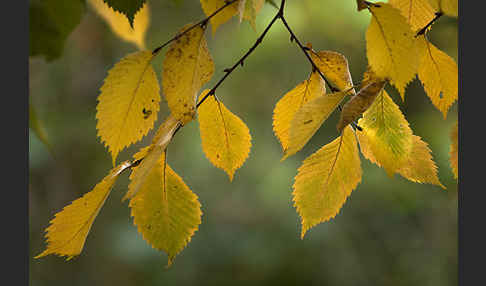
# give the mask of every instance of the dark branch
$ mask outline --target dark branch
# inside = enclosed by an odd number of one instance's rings
[[[330,83],[322,73],[315,63],[314,62],[308,53],[309,48],[306,47],[302,45],[302,44],[290,27],[282,13],[280,17],[284,25],[287,29],[291,36],[291,39],[293,39],[305,55],[312,66],[314,70],[316,70],[333,92],[339,91],[340,90],[336,88],[330,84]]]
[[[239,0],[227,0],[223,6],[219,8],[206,18],[194,24],[187,29],[183,32],[178,34],[163,44],[152,51],[152,54],[155,55],[163,48],[172,42],[176,40],[198,26],[205,27],[210,19],[229,6]]]
[[[302,45],[302,44],[297,37],[290,27],[285,18],[283,15],[283,9],[281,6],[282,13],[280,14],[280,18],[287,29],[291,36],[291,42],[294,40],[305,55],[311,64],[313,68],[313,71],[317,71],[322,78],[330,88],[332,92],[338,92],[341,91],[337,88],[331,85],[330,83],[322,73],[309,55],[308,52],[310,49],[307,47]],[[357,129],[361,131],[362,131],[362,128],[355,122],[350,123]],[[341,105],[338,105],[339,112],[343,110],[342,109]],[[353,85],[353,87],[351,89],[355,87]]]
[[[418,37],[420,35],[424,35],[428,28],[442,16],[444,14],[441,12],[437,12],[436,11],[435,16],[428,24],[418,31],[415,37]]]
[[[285,0],[282,0],[280,9],[278,13],[274,17],[268,25],[263,32],[257,39],[251,48],[235,63],[232,67],[224,69],[225,74],[205,96],[197,103],[196,108],[198,108],[209,96],[214,95],[217,89],[224,81],[239,65],[243,66],[244,61],[262,42],[265,36],[270,29],[276,21],[276,20],[280,18],[282,13],[284,4],[285,4]]]

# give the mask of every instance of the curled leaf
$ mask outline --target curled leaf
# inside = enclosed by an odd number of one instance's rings
[[[173,42],[167,52],[163,63],[162,80],[163,91],[168,103],[169,108],[176,119],[180,120],[183,125],[193,120],[196,110],[196,98],[202,86],[210,80],[214,72],[214,63],[209,52],[204,34],[204,29],[199,26],[197,26]],[[192,25],[188,24],[181,29],[180,34]]]
[[[311,49],[310,55],[313,61],[326,78],[331,84],[333,88],[336,88],[340,91],[348,90],[348,93],[354,95],[355,93],[351,76],[349,69],[348,62],[344,55],[334,51],[322,51],[316,52]]]
[[[375,100],[376,96],[380,93],[387,81],[377,80],[379,81],[373,81],[369,83],[363,88],[344,105],[342,109],[340,119],[337,125],[337,130],[340,131],[345,128],[344,127],[358,119],[372,104]]]

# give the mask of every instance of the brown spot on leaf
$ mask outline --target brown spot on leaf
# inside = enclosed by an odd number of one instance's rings
[[[147,119],[152,113],[152,111],[150,110],[146,110],[144,107],[142,111],[142,112],[144,115],[144,119]]]

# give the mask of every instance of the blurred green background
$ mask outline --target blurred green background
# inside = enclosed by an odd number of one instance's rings
[[[151,248],[132,224],[127,203],[119,202],[127,189],[128,174],[121,177],[94,223],[81,255],[68,262],[56,256],[33,260],[45,247],[43,233],[53,215],[73,200],[87,192],[108,173],[111,167],[111,157],[96,135],[96,108],[98,91],[109,69],[125,55],[136,50],[135,46],[124,42],[115,36],[103,20],[88,7],[80,23],[68,37],[61,57],[51,62],[35,57],[29,60],[30,99],[47,131],[54,157],[31,131],[29,138],[29,155],[30,285],[37,285],[307,285],[457,285],[457,186],[448,163],[449,132],[457,117],[457,103],[450,111],[446,121],[431,103],[417,79],[408,87],[404,104],[394,89],[386,87],[406,116],[415,134],[428,141],[439,170],[439,178],[448,189],[413,183],[397,175],[391,179],[382,170],[362,157],[363,179],[334,220],[310,229],[304,240],[300,239],[300,221],[291,201],[293,179],[302,160],[338,136],[335,128],[339,113],[333,114],[301,152],[283,162],[281,148],[272,130],[272,112],[277,100],[309,75],[310,65],[295,44],[290,43],[288,34],[281,23],[276,23],[261,46],[218,89],[218,96],[228,108],[243,119],[250,129],[253,144],[249,158],[230,183],[225,173],[211,165],[202,152],[197,122],[190,123],[178,133],[169,147],[169,163],[199,197],[203,212],[202,223],[189,244],[176,258],[172,267],[166,270],[167,256]],[[366,67],[365,33],[370,17],[367,11],[357,12],[355,0],[290,0],[286,9],[287,20],[302,41],[312,43],[315,50],[336,50],[348,57],[352,77],[359,82]],[[266,4],[257,18],[257,34],[246,21],[239,25],[236,17],[220,28],[213,38],[208,28],[207,40],[217,68],[209,87],[223,75],[223,69],[233,64],[252,44],[276,12],[274,7]],[[182,25],[205,18],[198,0],[185,0],[176,5],[171,1],[151,0],[151,24],[147,34],[147,47],[152,49],[169,39]],[[443,16],[428,35],[434,44],[457,60],[457,20]],[[129,159],[136,150],[150,142],[153,130],[143,141],[123,152],[117,161]],[[162,102],[158,125],[169,113],[166,103]],[[160,75],[163,56],[163,52],[154,62],[155,71]]]

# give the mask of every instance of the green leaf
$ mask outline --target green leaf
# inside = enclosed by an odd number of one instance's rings
[[[85,2],[81,0],[68,1],[62,0],[35,0],[30,1],[29,12],[29,56],[44,56],[48,62],[60,57],[63,51],[65,41],[70,34],[80,22],[85,10]]]
[[[135,15],[139,9],[141,9],[144,4],[147,0],[102,0],[106,3],[112,8],[116,11],[126,15],[128,19],[131,26],[133,27],[133,23]]]

